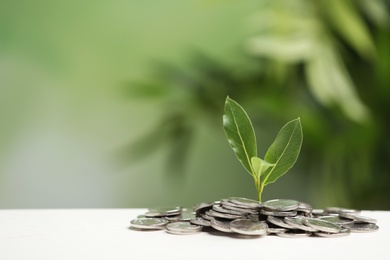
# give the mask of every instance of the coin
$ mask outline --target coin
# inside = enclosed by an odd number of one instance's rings
[[[340,218],[339,216],[329,215],[327,216],[319,216],[318,219],[326,220],[327,221],[335,224],[341,226],[346,226],[354,223],[354,221],[350,219],[344,218]]]
[[[228,199],[224,199],[222,200],[220,205],[225,208],[230,208],[234,210],[247,210],[258,211],[259,208],[257,207],[249,206],[242,203],[243,204],[233,203],[228,200]]]
[[[347,227],[352,231],[350,232],[359,233],[373,232],[378,230],[379,228],[376,224],[370,223],[355,223]]]
[[[211,221],[200,217],[196,217],[198,218],[191,219],[190,222],[191,223],[197,225],[208,227],[212,226],[211,225]]]
[[[208,211],[208,212],[212,217],[216,217],[226,219],[238,219],[243,217],[239,215],[237,215],[222,213],[218,212],[211,209],[211,210]]]
[[[193,210],[195,211],[197,216],[201,215],[199,214],[204,214],[204,212],[212,208],[212,206],[216,203],[212,202],[209,202],[211,203],[200,203],[194,206],[193,205]]]
[[[196,217],[195,212],[185,211],[184,211],[180,213],[182,214],[171,216],[166,216],[165,218],[170,221],[172,222],[175,221],[190,221],[190,220],[195,218]]]
[[[230,204],[221,204],[221,207],[228,210],[233,210],[239,212],[243,214],[257,214],[259,213],[258,209],[252,209],[239,207],[228,205]]]
[[[236,220],[233,220],[229,225],[231,230],[237,233],[245,235],[253,235],[257,236],[266,235],[267,233],[267,224],[261,221],[255,221],[248,219],[240,219]]]
[[[212,209],[215,211],[222,213],[228,214],[241,216],[245,215],[245,213],[235,210],[231,210],[223,208],[221,205],[213,205]]]
[[[260,220],[259,215],[260,214],[250,214],[245,217],[254,221],[259,221]]]
[[[267,219],[267,221],[277,226],[282,227],[288,229],[292,229],[293,227],[288,224],[284,222],[284,218],[276,217],[272,216],[268,216]]]
[[[312,206],[310,204],[303,202],[299,202],[298,208],[296,210],[300,212],[309,213],[313,212],[312,211]]]
[[[196,233],[202,230],[203,226],[196,225],[192,224],[189,222],[173,222],[166,225],[166,228],[169,233],[178,234],[191,234]]]
[[[236,197],[232,197],[228,198],[228,201],[234,204],[240,205],[240,206],[248,208],[258,208],[262,206],[263,205],[259,202],[258,201],[246,198]]]
[[[180,214],[181,210],[181,208],[179,207],[160,207],[156,208],[149,208],[147,212],[146,211],[145,216],[150,217],[160,217],[176,215]]]
[[[340,232],[341,228],[337,225],[333,223],[323,220],[316,218],[304,218],[302,223],[313,228],[317,230],[329,233],[336,233]]]
[[[360,210],[352,209],[343,208],[337,207],[326,207],[324,210],[325,212],[330,213],[334,213],[338,214],[343,213],[360,213]]]
[[[303,231],[304,230],[295,229],[291,229],[283,232],[277,233],[276,234],[276,235],[281,237],[292,238],[307,237],[311,235],[311,233]]]
[[[247,207],[239,205],[240,204],[235,204],[231,202],[227,199],[222,199],[220,205],[224,207],[226,206],[233,207],[235,209],[237,208],[248,209]],[[251,209],[253,208],[248,208]]]
[[[201,232],[192,232],[180,231],[166,230],[167,233],[177,235],[187,235],[199,233]]]
[[[135,219],[132,219],[130,223],[132,227],[142,229],[164,229],[165,225],[169,223],[169,221],[163,218],[139,218]]]
[[[264,208],[269,209],[267,210],[284,211],[289,211],[297,209],[299,205],[299,202],[295,200],[277,199],[273,199],[275,200],[270,200],[263,203]]]
[[[226,233],[230,233],[234,232],[230,229],[230,222],[232,221],[225,221],[213,219],[211,221],[211,226],[215,229]]]
[[[292,217],[297,215],[297,211],[274,211],[263,209],[261,209],[260,212],[261,214],[269,216],[286,217]]]
[[[348,213],[340,213],[339,216],[345,218],[351,219],[355,221],[356,222],[368,223],[372,223],[374,224],[378,221],[375,219],[364,216],[356,214]]]
[[[314,235],[322,237],[341,237],[350,235],[351,231],[351,230],[347,228],[343,228],[339,231],[341,232],[335,233],[319,232],[314,233]]]
[[[201,217],[207,220],[208,220],[212,221],[210,220],[214,219],[214,217],[210,215],[209,211],[206,211],[205,213],[201,215]]]
[[[313,216],[317,216],[330,215],[327,213],[325,213],[324,209],[312,209],[311,215],[312,214]]]
[[[270,234],[274,234],[284,232],[288,229],[280,227],[279,228],[275,227],[268,227],[267,229],[267,233]]]
[[[288,217],[284,218],[284,222],[291,226],[292,227],[296,229],[299,229],[310,232],[313,232],[318,231],[314,228],[309,226],[304,225],[303,222],[304,217],[295,216],[297,217]]]

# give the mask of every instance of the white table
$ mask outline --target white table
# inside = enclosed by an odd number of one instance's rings
[[[162,231],[134,231],[129,228],[129,222],[138,215],[144,213],[145,209],[59,209],[41,210],[0,210],[0,259],[8,260],[15,259],[57,259],[95,259],[212,259],[317,259],[390,259],[390,211],[363,211],[362,215],[377,219],[380,228],[378,232],[368,233],[353,233],[349,236],[337,238],[321,238],[317,237],[297,238],[285,238],[274,236],[257,237],[252,239],[244,239],[204,232],[193,235],[172,235]]]

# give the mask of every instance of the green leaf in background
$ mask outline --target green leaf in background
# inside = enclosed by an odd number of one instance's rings
[[[251,164],[251,158],[257,156],[257,150],[256,139],[253,127],[251,122],[247,114],[243,108],[236,102],[228,97],[227,97],[225,102],[225,106],[223,118],[223,127],[229,143],[231,147],[236,155],[238,159],[249,173],[253,176],[253,172]]]
[[[356,8],[355,4],[351,1],[327,0],[328,1],[323,1],[324,7],[328,9],[327,15],[329,16],[328,21],[332,24],[334,29],[339,32],[342,37],[364,57],[371,58],[376,54],[375,46],[370,35],[368,27],[359,14],[358,8]],[[341,23],[344,26],[340,26]]]
[[[272,164],[276,165],[264,173],[264,178],[262,184],[263,187],[267,185],[276,181],[280,177],[286,173],[295,163],[299,155],[302,144],[303,136],[301,123],[299,118],[298,118],[287,123],[279,132],[275,140],[268,150],[265,156],[265,161]]]

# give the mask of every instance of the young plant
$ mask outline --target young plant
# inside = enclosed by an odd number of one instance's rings
[[[256,138],[252,123],[244,109],[235,101],[227,97],[226,99],[223,118],[223,127],[229,143],[240,162],[253,178],[257,192],[257,198],[261,203],[261,198],[264,187],[269,184],[274,182],[283,175],[295,164],[301,149],[303,137],[301,123],[299,118],[293,120],[284,125],[279,132],[276,138],[266,153],[264,159],[257,157],[257,149]]]

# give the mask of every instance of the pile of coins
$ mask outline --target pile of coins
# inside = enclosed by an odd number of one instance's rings
[[[360,211],[356,210],[333,207],[329,207],[324,209],[313,209],[309,204],[293,200],[283,200],[279,199],[271,200],[261,203],[257,201],[245,198],[233,197],[209,203],[201,203],[195,206],[190,210],[179,207],[169,208],[151,208],[143,215],[137,217],[130,222],[132,229],[137,230],[159,230],[163,229],[172,234],[194,234],[203,231],[216,231],[244,236],[255,236],[276,235],[282,237],[305,237],[309,236],[330,237],[337,237],[349,235],[352,232],[356,233],[377,231],[379,228],[374,219],[360,215]]]

